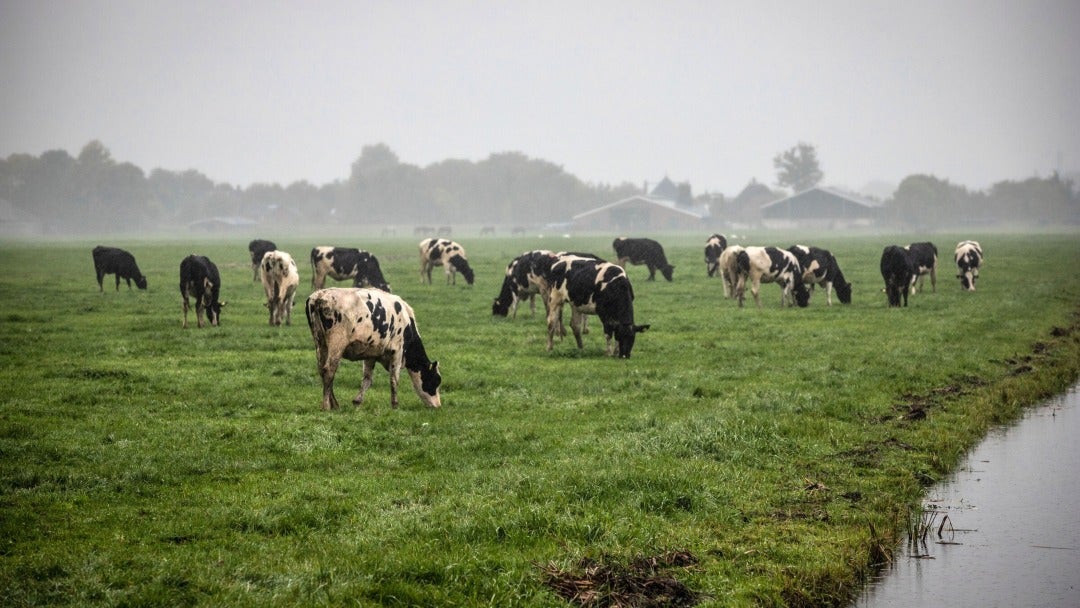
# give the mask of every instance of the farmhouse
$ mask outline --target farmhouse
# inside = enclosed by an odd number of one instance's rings
[[[882,203],[832,188],[822,187],[814,187],[786,198],[762,205],[761,210],[762,224],[768,228],[819,227],[836,229],[874,225],[882,207]]]
[[[709,205],[695,205],[688,185],[677,186],[665,176],[650,193],[631,196],[575,215],[572,219],[572,227],[575,231],[624,232],[667,230],[702,230],[705,222],[710,216]]]

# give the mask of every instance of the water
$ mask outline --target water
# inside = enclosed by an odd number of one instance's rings
[[[1019,424],[991,434],[966,459],[953,477],[930,489],[924,504],[938,512],[924,544],[909,541],[898,550],[893,566],[871,583],[854,607],[859,608],[944,606],[949,607],[1080,607],[1080,384],[1027,413]],[[936,532],[943,521],[945,525],[939,538]]]

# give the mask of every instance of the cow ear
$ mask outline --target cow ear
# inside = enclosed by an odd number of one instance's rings
[[[634,333],[638,333],[643,332],[647,330],[652,326],[648,324],[644,325],[639,325],[633,326]]]
[[[439,370],[439,365],[438,361],[432,361],[429,366],[429,370],[433,372],[438,372]]]

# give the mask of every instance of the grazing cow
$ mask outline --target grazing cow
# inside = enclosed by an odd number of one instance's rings
[[[296,264],[291,255],[283,251],[274,250],[265,253],[261,263],[262,282],[267,299],[266,305],[269,310],[269,325],[280,326],[283,319],[286,325],[291,325],[291,310],[294,304],[295,293],[299,284],[299,276]]]
[[[938,251],[935,245],[930,242],[910,243],[905,249],[909,252],[909,258],[915,273],[911,280],[910,290],[912,294],[916,294],[916,281],[918,281],[918,290],[923,291],[924,275],[929,274],[932,282],[932,289],[936,294],[936,270]]]
[[[646,265],[649,272],[648,280],[655,281],[655,273],[658,268],[667,281],[672,281],[672,275],[674,267],[667,262],[662,246],[652,239],[619,237],[613,241],[613,248],[616,254],[618,265],[625,267],[627,262],[636,265]]]
[[[724,294],[725,298],[740,297],[739,293],[744,288],[745,284],[739,282],[739,275],[737,263],[737,257],[739,253],[744,251],[744,247],[737,245],[731,245],[723,250],[718,259],[718,264],[723,284]]]
[[[253,281],[258,281],[260,269],[264,254],[267,252],[277,250],[277,245],[269,240],[256,239],[249,242],[248,248],[251,255],[251,259],[253,272]]]
[[[727,239],[722,235],[717,233],[710,236],[706,243],[704,254],[708,278],[714,277],[720,269],[720,256],[727,247]]]
[[[618,358],[629,358],[636,338],[636,334],[648,329],[650,325],[634,325],[633,310],[633,289],[623,268],[607,262],[570,255],[559,257],[553,265],[549,276],[550,286],[548,297],[548,334],[547,351],[553,350],[553,337],[560,330],[563,304],[570,302],[572,312],[571,325],[579,349],[583,348],[582,335],[585,315],[592,314],[598,315],[604,328],[607,355],[613,355],[617,353],[612,343],[612,337],[616,340]]]
[[[809,292],[802,280],[803,272],[798,260],[791,252],[775,247],[747,247],[736,255],[736,262],[738,277],[736,281],[736,294],[741,308],[743,304],[746,283],[749,279],[752,294],[758,307],[761,307],[759,294],[761,282],[776,282],[781,288],[780,306],[791,305],[808,306]]]
[[[415,390],[422,402],[431,407],[441,407],[439,388],[442,380],[437,362],[429,359],[417,328],[413,309],[398,296],[374,289],[358,288],[329,288],[316,291],[307,298],[305,312],[315,345],[318,368],[323,384],[322,410],[338,409],[338,404],[333,389],[334,376],[342,359],[364,362],[364,372],[360,390],[352,402],[360,406],[371,383],[375,364],[380,362],[390,375],[391,405],[395,409],[399,403],[397,389],[402,366],[407,370]]]
[[[121,278],[125,280],[130,290],[132,279],[140,290],[147,289],[147,279],[140,271],[132,254],[122,249],[111,247],[97,246],[92,251],[97,280],[99,284],[99,292],[103,292],[103,279],[106,274],[115,274],[116,291],[118,291]]]
[[[203,316],[204,312],[211,326],[219,326],[220,312],[225,303],[219,301],[220,291],[220,276],[216,265],[205,256],[189,255],[180,263],[180,282],[179,286],[183,301],[183,327],[187,328],[187,316],[189,308],[189,298],[194,298],[198,328],[203,327]]]
[[[977,241],[971,241],[969,240],[958,243],[954,253],[954,258],[958,269],[958,273],[957,277],[961,280],[961,288],[968,291],[975,291],[975,283],[979,276],[979,270],[983,257],[981,246]]]
[[[908,304],[908,295],[916,273],[910,250],[894,245],[884,248],[880,263],[881,273],[885,283],[885,290],[890,307],[900,307],[902,301],[905,308]]]
[[[432,283],[431,273],[435,266],[444,266],[448,284],[456,284],[456,273],[460,271],[466,280],[467,284],[472,285],[474,281],[474,273],[468,262],[464,249],[457,243],[447,239],[435,238],[430,238],[422,240],[419,245],[421,282]]]
[[[525,252],[512,260],[507,266],[504,281],[499,294],[495,299],[492,306],[492,315],[505,317],[509,314],[512,318],[516,318],[516,310],[520,301],[529,299],[531,313],[535,314],[535,295],[541,293],[540,268],[549,269],[555,258],[555,254],[547,250],[535,250]],[[546,304],[546,290],[542,295],[542,301]]]
[[[483,226],[480,231],[480,236],[495,236],[495,226]]]
[[[312,287],[317,290],[323,288],[327,276],[339,281],[353,278],[355,287],[373,287],[388,292],[392,291],[384,278],[377,258],[369,252],[353,248],[318,246],[312,249],[310,256],[312,271]]]
[[[842,304],[851,304],[851,284],[845,281],[844,277],[834,256],[827,250],[811,246],[795,245],[787,249],[798,259],[803,271],[803,282],[812,286],[821,285],[825,288],[827,301],[827,305],[832,306],[831,295],[834,287]]]

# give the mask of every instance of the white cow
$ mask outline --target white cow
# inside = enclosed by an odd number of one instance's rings
[[[443,266],[447,279],[447,284],[456,283],[456,272],[460,271],[470,286],[474,281],[474,273],[467,260],[464,248],[459,244],[448,239],[436,238],[429,238],[421,241],[419,245],[421,282],[432,283],[431,273],[435,266]]]
[[[390,374],[391,404],[394,409],[398,404],[397,388],[402,367],[407,370],[415,390],[422,402],[431,407],[441,407],[439,388],[441,381],[438,362],[429,359],[417,328],[413,309],[400,297],[377,289],[359,288],[328,288],[312,292],[306,303],[306,315],[315,345],[318,367],[323,385],[322,410],[338,409],[338,404],[333,389],[334,376],[342,359],[364,362],[364,374],[359,392],[352,402],[360,406],[371,383],[375,362],[381,363]]]
[[[983,259],[983,255],[981,245],[976,241],[967,240],[958,243],[954,253],[954,257],[959,273],[957,276],[961,281],[961,288],[968,291],[975,291],[975,283],[979,276],[979,269]]]
[[[761,305],[759,295],[761,283],[776,282],[781,288],[781,306],[790,305],[807,306],[809,301],[809,293],[803,281],[803,272],[796,256],[789,251],[774,247],[746,247],[743,251],[738,253],[736,263],[738,271],[736,294],[741,308],[744,298],[744,287],[748,279],[751,285],[751,292],[759,309]]]
[[[289,253],[278,250],[273,250],[265,253],[259,266],[263,285],[267,300],[266,305],[269,310],[269,325],[281,326],[283,319],[286,325],[291,325],[291,310],[294,305],[295,293],[299,284],[299,275],[295,261]]]

